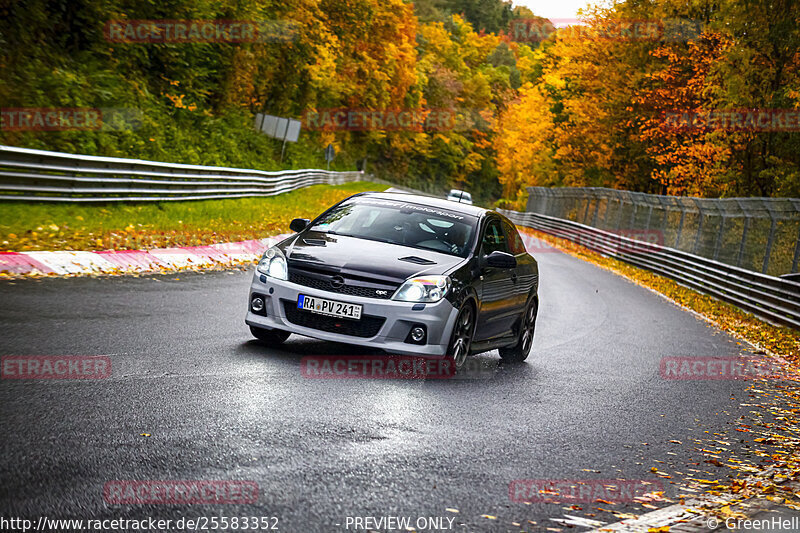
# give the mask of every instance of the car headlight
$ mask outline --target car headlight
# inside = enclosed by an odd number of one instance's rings
[[[265,252],[257,266],[257,271],[270,277],[282,280],[288,280],[288,272],[286,259],[284,255],[279,249],[272,247]]]
[[[402,301],[431,303],[440,301],[446,295],[449,290],[452,282],[448,276],[424,276],[407,279],[396,292],[392,299]]]

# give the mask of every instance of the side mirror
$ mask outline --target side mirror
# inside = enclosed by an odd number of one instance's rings
[[[308,225],[310,219],[296,218],[291,221],[290,225],[290,229],[294,232],[299,232],[305,229]]]
[[[486,262],[488,266],[497,268],[508,269],[515,268],[517,264],[516,258],[512,255],[508,253],[500,251],[493,251],[486,258]]]

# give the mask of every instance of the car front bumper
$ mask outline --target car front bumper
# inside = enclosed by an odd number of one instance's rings
[[[265,276],[256,271],[251,284],[247,306],[246,323],[251,326],[282,330],[327,341],[353,344],[384,350],[390,354],[432,356],[442,357],[446,354],[451,332],[458,312],[446,298],[434,303],[420,304],[354,296],[325,291]],[[366,337],[321,330],[316,328],[322,323],[340,322],[346,327],[354,324],[347,319],[332,320],[323,316],[296,309],[299,294],[362,305],[362,321],[369,320],[375,325],[380,317],[385,319],[381,325],[375,328],[377,332]],[[427,331],[426,343],[421,345],[405,342],[411,329],[414,325],[424,325]],[[262,296],[265,304],[265,315],[254,313],[249,305],[255,293]],[[302,325],[297,323],[298,312],[306,315]],[[294,308],[288,310],[294,319],[294,323],[287,314],[287,305]],[[309,320],[309,315],[318,320]]]

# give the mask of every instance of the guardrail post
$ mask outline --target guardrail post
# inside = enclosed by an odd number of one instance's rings
[[[73,181],[68,185],[69,191],[66,195],[61,194],[58,196],[64,196],[73,198],[77,196],[75,189],[80,183]],[[79,175],[80,167],[80,162],[76,162],[73,166],[74,170],[70,171],[68,174],[72,177],[76,177]],[[42,164],[44,163],[43,158],[39,158],[39,163]],[[110,165],[105,165],[106,169]],[[39,182],[34,181],[34,185]]]
[[[693,249],[693,253],[697,255],[697,251],[699,247],[699,243],[703,228],[704,222],[704,213],[698,202],[699,219],[698,224],[698,229],[695,238]]]
[[[798,223],[798,236],[795,248],[792,267],[791,272],[794,273],[798,273],[798,264],[800,261],[800,223]]]
[[[556,195],[556,191],[552,190],[546,190],[549,197],[549,201],[548,210],[545,214],[552,216],[557,216],[563,219],[564,211],[564,207],[563,198]]]
[[[585,201],[586,201],[586,205],[582,222],[585,225],[588,218],[588,215],[592,200],[590,199],[592,198],[586,198]]]
[[[745,213],[745,218],[743,226],[743,229],[740,246],[738,254],[736,266],[740,267],[743,261],[743,259],[750,222],[751,218],[749,214]]]
[[[609,197],[607,201],[608,201],[606,208],[606,212],[605,212],[603,225],[604,229],[608,229],[608,224],[611,210],[612,200],[610,196]],[[619,202],[621,207],[621,199]]]
[[[623,212],[623,206],[624,202],[623,201],[622,195],[620,192],[620,203],[619,212],[617,218],[616,228],[617,232],[621,227],[621,224]]]
[[[723,237],[724,227],[726,218],[723,214],[721,217],[719,230],[716,237],[715,241],[713,259],[717,261],[721,245],[722,235]]]
[[[684,224],[686,212],[683,206],[681,204],[681,213],[679,225],[676,236],[675,247],[677,249],[679,249],[679,245],[682,232]]]
[[[529,195],[526,209],[527,211],[536,212],[543,214],[547,214],[548,202],[548,196],[543,194],[541,188],[537,187],[529,187],[528,190]]]
[[[662,243],[665,243],[665,239],[668,216],[669,210],[666,201],[663,196],[659,195],[658,197],[662,214],[660,229],[661,234],[660,238]]]
[[[590,224],[594,227],[597,227],[597,222],[599,210],[599,205],[602,200],[599,197],[594,199],[596,200],[594,211],[592,224]]]
[[[775,234],[777,222],[772,212],[770,210],[771,224],[770,229],[763,261],[762,273],[766,274],[768,270],[769,262]]]
[[[544,189],[540,189],[542,193],[545,198],[544,207],[540,212],[545,215],[551,216],[555,210],[556,206],[556,199],[552,191]]]

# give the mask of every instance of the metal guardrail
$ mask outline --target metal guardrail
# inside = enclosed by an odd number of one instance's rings
[[[270,172],[255,170],[179,164],[130,159],[78,155],[13,147],[0,145],[0,200],[67,202],[168,201],[272,196],[315,184],[338,184],[365,179],[363,172],[335,172],[311,169]]]
[[[732,304],[769,322],[800,330],[800,283],[743,269],[676,249],[628,238],[612,232],[599,229],[576,222],[535,213],[498,210],[518,225],[528,227],[575,242],[601,254],[668,277],[683,285]]]

